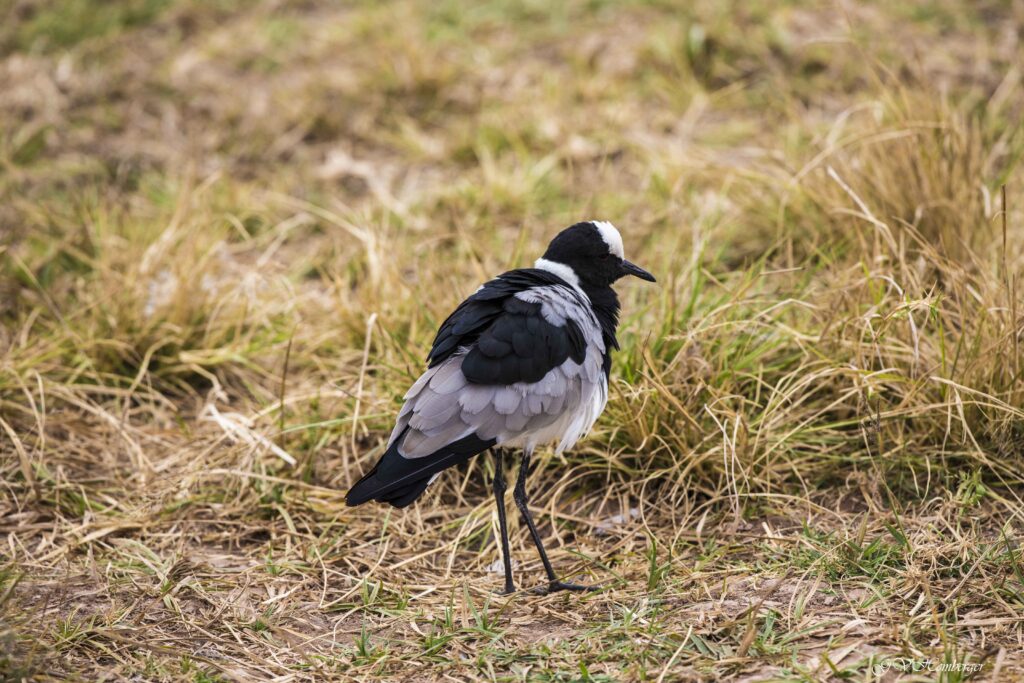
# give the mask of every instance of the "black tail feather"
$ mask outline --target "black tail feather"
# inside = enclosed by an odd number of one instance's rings
[[[374,499],[378,491],[384,486],[377,480],[377,467],[376,465],[354,485],[350,489],[346,495],[346,505],[350,507],[360,505],[370,500]]]
[[[409,506],[414,502],[424,493],[432,478],[428,477],[420,480],[401,489],[399,489],[389,494],[387,498],[383,498],[381,502],[385,502],[396,508],[403,508]]]
[[[387,503],[397,508],[406,507],[416,500],[426,489],[430,482],[431,477],[426,477],[401,485],[388,484],[379,479],[376,466],[371,471],[356,483],[346,495],[346,505],[351,506],[357,506],[372,500]]]
[[[346,505],[357,506],[372,500],[388,503],[398,508],[409,506],[425,491],[433,475],[447,468],[461,463],[493,446],[496,440],[481,440],[474,434],[447,445],[430,455],[417,458],[407,458],[399,454],[397,444],[403,440],[397,437],[377,464],[346,493]]]

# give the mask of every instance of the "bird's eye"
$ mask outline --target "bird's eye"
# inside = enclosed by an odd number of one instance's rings
[[[605,261],[609,259],[610,257],[610,253],[604,253],[598,257],[600,260]]]

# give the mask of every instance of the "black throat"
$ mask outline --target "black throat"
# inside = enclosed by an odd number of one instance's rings
[[[611,286],[592,286],[581,282],[581,287],[590,300],[594,312],[600,326],[605,347],[603,362],[603,369],[608,376],[611,366],[611,350],[620,348],[616,336],[620,306],[617,294]]]

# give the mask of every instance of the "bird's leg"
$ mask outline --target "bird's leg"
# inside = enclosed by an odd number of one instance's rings
[[[504,496],[507,489],[503,471],[503,449],[494,449],[495,468],[493,485],[499,522],[505,577],[505,585],[503,593],[508,594],[515,592],[515,587],[513,583],[511,561],[505,509]]]
[[[523,451],[522,461],[513,494],[514,500],[529,530],[545,569],[549,582],[547,588],[540,592],[547,593],[563,590],[580,591],[597,590],[597,587],[580,585],[559,581],[556,575],[544,549],[540,535],[533,520],[528,507],[529,498],[526,489],[526,481],[531,456],[531,452],[528,448]]]

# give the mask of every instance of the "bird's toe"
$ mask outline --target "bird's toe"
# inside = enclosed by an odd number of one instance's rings
[[[560,581],[553,581],[546,585],[539,587],[533,591],[537,594],[542,595],[563,591],[582,592],[592,592],[600,590],[601,586],[584,585]]]

